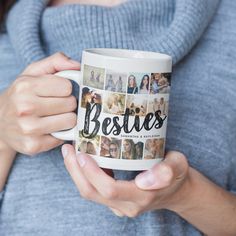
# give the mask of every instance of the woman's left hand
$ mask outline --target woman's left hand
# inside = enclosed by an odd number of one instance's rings
[[[184,155],[178,152],[171,151],[166,155],[165,160],[160,163],[155,165],[152,169],[143,172],[137,175],[135,179],[131,181],[115,180],[108,171],[101,169],[89,155],[83,154],[76,155],[73,146],[65,144],[62,149],[65,165],[83,198],[105,205],[111,209],[116,215],[121,216],[135,217],[144,212],[159,209],[167,209],[172,210],[179,209],[186,204],[185,200],[191,187],[189,175],[190,169]]]

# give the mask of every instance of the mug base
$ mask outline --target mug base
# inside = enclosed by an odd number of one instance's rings
[[[107,158],[103,157],[93,156],[91,157],[96,161],[98,165],[102,168],[117,170],[121,170],[138,171],[147,170],[151,168],[156,164],[162,161],[163,159],[164,158],[160,158],[148,160],[135,160],[117,159]]]

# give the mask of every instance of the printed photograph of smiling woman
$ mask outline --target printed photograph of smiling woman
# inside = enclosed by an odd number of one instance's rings
[[[121,144],[121,140],[104,136],[101,137],[100,152],[100,156],[101,156],[109,158],[113,158],[118,159],[120,158]]]
[[[161,139],[147,139],[145,144],[144,155],[144,159],[151,159],[162,158],[164,157],[165,139],[163,138],[159,138]]]
[[[134,82],[132,81],[131,81],[134,76],[135,79],[134,81],[135,85],[137,92],[132,93],[130,88],[130,92],[128,93],[137,94],[149,94],[150,90],[150,77],[152,76],[146,73],[131,73],[131,74],[128,81],[129,81],[130,84],[133,84],[130,82]],[[130,78],[131,76],[131,80]]]
[[[144,144],[137,139],[124,139],[122,143],[122,159],[136,160],[144,158],[143,157],[143,150]]]
[[[78,151],[89,154],[94,155],[98,155],[99,153],[99,149],[100,137],[101,136],[97,135],[91,139],[85,138],[82,132],[79,132],[79,139],[80,141],[78,143]]]
[[[170,93],[171,79],[171,73],[152,73],[151,76],[150,88],[150,92],[151,94],[164,93]]]
[[[86,108],[89,103],[90,105],[99,104],[101,105],[102,103],[102,96],[100,91],[92,89],[88,87],[84,87],[82,90],[81,107]]]

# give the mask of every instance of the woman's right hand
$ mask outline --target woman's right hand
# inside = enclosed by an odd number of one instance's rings
[[[73,111],[76,109],[77,103],[76,98],[71,95],[72,91],[72,85],[70,81],[64,78],[58,77],[53,74],[59,71],[66,70],[80,70],[80,63],[71,60],[62,53],[58,53],[43,60],[34,63],[27,67],[24,71],[3,94],[0,95],[0,139],[18,152],[30,155],[34,155],[41,152],[49,150],[63,143],[63,141],[56,139],[49,134],[56,131],[73,128],[76,124],[76,115]]]

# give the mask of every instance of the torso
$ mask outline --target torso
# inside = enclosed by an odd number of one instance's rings
[[[168,128],[167,149],[183,151],[187,155],[189,163],[217,184],[231,190],[236,190],[235,181],[229,181],[229,177],[235,175],[236,165],[231,161],[235,156],[235,143],[236,137],[235,127],[236,95],[234,89],[236,85],[236,74],[233,63],[236,59],[236,49],[233,43],[236,39],[235,29],[236,15],[232,12],[236,5],[235,1],[225,0],[212,23],[195,48],[173,71],[172,89],[170,103],[170,115],[168,119]],[[0,235],[22,236],[31,234],[35,236],[48,235],[111,235],[115,236],[126,235],[157,235],[161,236],[170,235],[184,235],[198,236],[203,235],[179,217],[171,212],[163,210],[150,212],[143,214],[136,219],[114,217],[108,208],[81,198],[64,165],[60,148],[41,154],[33,158],[19,154],[13,167],[6,186],[3,201],[0,201]],[[136,32],[127,39],[126,31],[116,31],[114,25],[105,25],[105,31],[99,31],[100,37],[96,37],[98,19],[112,19],[108,11],[100,8],[78,7],[76,11],[73,6],[64,9],[65,13],[61,19],[66,24],[68,19],[74,20],[73,25],[75,31],[68,31],[68,34],[53,34],[57,23],[49,27],[53,19],[60,19],[62,9],[47,9],[43,15],[42,26],[45,32],[43,36],[44,42],[50,42],[43,46],[49,55],[57,51],[65,51],[68,56],[79,60],[82,49],[93,46],[104,47],[129,47],[129,43],[134,41],[137,48],[151,49],[139,44]],[[24,67],[20,64],[23,60],[15,52],[11,44],[14,39],[0,35],[0,85],[2,89],[12,82]],[[115,179],[133,179],[133,172],[115,171]],[[106,40],[109,26],[116,32],[117,36],[115,40],[110,43]],[[88,14],[86,19],[82,13],[90,13],[90,11],[98,13],[93,15]],[[127,44],[123,45],[119,42],[124,36]],[[113,18],[114,22],[123,22],[121,18]],[[227,28],[222,26],[221,22],[227,22]],[[131,25],[136,25],[130,16]],[[87,25],[94,24],[89,31]],[[222,42],[231,42],[225,46]],[[126,20],[125,15],[120,15]],[[229,15],[224,13],[229,11]],[[219,100],[219,90],[221,95]]]

